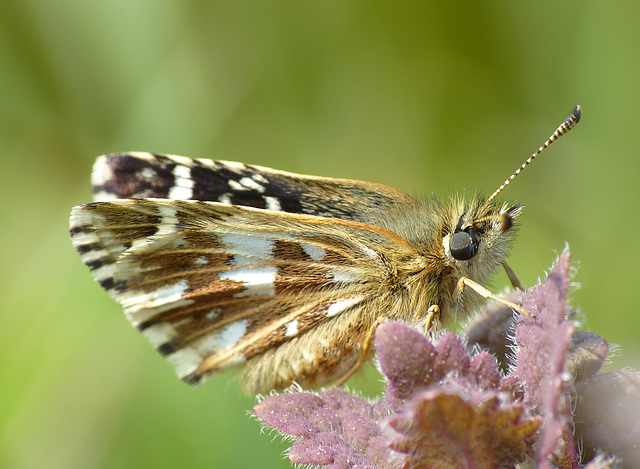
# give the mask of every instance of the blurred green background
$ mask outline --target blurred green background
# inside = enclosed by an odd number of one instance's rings
[[[521,233],[510,263],[526,286],[536,282],[568,241],[578,268],[575,279],[583,287],[573,294],[573,303],[585,312],[588,328],[622,347],[614,364],[638,367],[640,351],[637,290],[640,253],[634,240],[639,234],[640,4],[636,1],[503,2],[243,1],[118,0],[109,2],[6,0],[0,5],[0,309],[0,466],[10,468],[155,468],[287,467],[279,437],[260,434],[260,425],[246,414],[256,400],[242,394],[234,373],[217,377],[195,390],[176,379],[171,368],[123,318],[122,311],[97,285],[72,248],[67,235],[69,208],[90,201],[90,170],[95,156],[116,151],[138,150],[241,161],[302,173],[377,181],[419,195],[447,196],[457,190],[492,192],[562,122],[576,103],[583,106],[583,122],[569,135],[556,144],[505,192],[503,198],[525,204]],[[353,378],[351,386],[375,393],[379,385],[374,369]],[[493,283],[494,292],[506,287],[507,277],[500,272]]]

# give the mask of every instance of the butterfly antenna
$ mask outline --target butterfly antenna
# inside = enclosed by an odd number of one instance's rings
[[[545,143],[524,162],[486,201],[481,208],[485,208],[517,175],[551,144],[574,128],[580,120],[581,116],[581,109],[579,105],[577,105],[572,112],[554,132]]]

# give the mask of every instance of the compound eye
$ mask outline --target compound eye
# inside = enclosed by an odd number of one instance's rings
[[[475,229],[472,228],[467,231],[460,231],[453,234],[450,239],[450,251],[452,256],[457,260],[469,260],[475,256],[477,252],[479,243]]]

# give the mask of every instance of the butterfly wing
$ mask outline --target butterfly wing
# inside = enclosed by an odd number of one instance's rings
[[[94,166],[92,178],[95,201],[106,201],[125,198],[165,198],[181,200],[200,200],[294,213],[307,214],[354,221],[371,222],[370,214],[377,214],[391,210],[399,206],[416,203],[415,199],[401,191],[382,185],[354,180],[309,176],[274,170],[269,168],[216,160],[197,159],[168,155],[157,155],[149,153],[117,153],[99,157]]]
[[[417,259],[416,253],[403,239],[387,230],[355,222],[226,205],[218,203],[161,199],[130,199],[88,204],[72,209],[70,232],[74,246],[99,283],[122,305],[128,318],[173,365],[181,378],[194,384],[216,372],[247,361],[252,365],[246,383],[248,391],[260,392],[283,387],[294,381],[316,385],[337,378],[355,361],[364,346],[363,340],[378,317],[391,307],[390,293],[398,289],[398,275],[407,259]]]

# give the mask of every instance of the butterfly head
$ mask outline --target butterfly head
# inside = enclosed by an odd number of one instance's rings
[[[443,230],[442,245],[445,255],[445,264],[451,268],[456,278],[464,276],[481,283],[505,262],[515,239],[518,225],[517,220],[523,208],[519,205],[502,204],[498,205],[492,204],[486,205],[481,198],[476,198],[470,202],[465,203],[458,200],[454,207],[449,211],[450,215]]]
[[[515,219],[521,212],[521,207],[518,205],[509,207],[494,208],[486,214],[473,216],[466,212],[459,217],[455,230],[448,238],[448,244],[450,256],[459,261],[468,261],[476,257],[480,249],[480,244],[481,240],[486,239],[490,240],[495,238],[504,237],[503,233],[505,233],[513,228]]]

